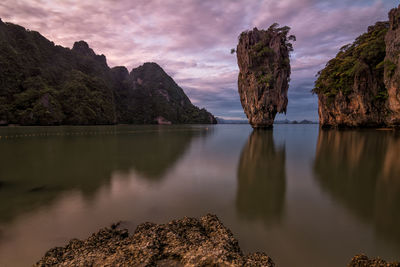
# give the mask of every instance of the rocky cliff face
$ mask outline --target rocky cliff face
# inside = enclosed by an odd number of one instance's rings
[[[75,124],[81,125],[98,124],[134,123],[138,124],[149,123],[216,123],[215,118],[208,112],[193,105],[180,87],[155,63],[147,64],[133,70],[130,74],[125,67],[108,68],[105,55],[98,55],[83,41],[76,42],[72,49],[65,48],[55,45],[37,32],[27,30],[20,26],[0,21],[0,125],[14,124],[29,125],[42,125]]]
[[[378,22],[377,24],[368,28],[368,32],[362,35],[352,44],[343,47],[334,59],[330,60],[320,73],[315,85],[314,92],[318,94],[320,124],[324,127],[348,127],[373,126],[377,127],[385,125],[387,114],[388,116],[387,101],[387,91],[384,84],[383,75],[385,66],[384,62],[386,51],[384,39],[389,26],[387,22]]]
[[[238,242],[233,236],[230,230],[221,223],[215,215],[208,215],[199,219],[193,218],[185,218],[161,225],[146,223],[139,225],[131,237],[126,230],[120,230],[115,227],[102,229],[84,241],[74,239],[66,247],[50,249],[46,254],[35,266],[155,266],[260,266],[271,267],[275,266],[272,260],[263,253],[256,253],[244,255],[239,246]]]
[[[357,38],[354,43],[342,47],[336,57],[328,62],[325,68],[318,73],[318,77],[313,92],[318,94],[320,123],[322,127],[387,127],[400,125],[400,108],[399,81],[400,73],[398,69],[400,48],[400,29],[398,29],[399,9],[393,9],[390,13],[390,22],[377,22],[374,26],[370,26],[367,32]]]
[[[289,27],[277,28],[277,24],[273,24],[268,30],[259,30],[255,28],[252,30],[241,33],[237,50],[237,59],[240,71],[238,79],[238,85],[240,97],[242,105],[251,125],[255,128],[271,128],[277,113],[282,113],[286,111],[288,101],[287,97],[288,85],[290,74],[290,67],[289,52],[293,49],[290,40],[295,40],[294,36],[287,36],[290,29]]]
[[[389,14],[390,26],[387,34],[385,39],[386,47],[386,57],[385,59],[387,67],[385,68],[385,72],[384,77],[385,83],[388,93],[388,105],[390,112],[391,110],[390,116],[388,119],[388,124],[393,125],[400,125],[400,68],[397,67],[400,66],[400,5],[399,8],[392,9]]]

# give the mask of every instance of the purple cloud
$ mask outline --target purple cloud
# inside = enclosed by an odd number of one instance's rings
[[[398,3],[394,0],[273,0],[149,0],[123,0],[119,1],[105,0],[101,1],[89,0],[84,1],[70,0],[57,1],[39,0],[2,0],[0,4],[0,16],[3,20],[19,24],[29,29],[38,31],[57,44],[70,47],[78,40],[86,40],[98,54],[106,54],[109,66],[124,65],[130,69],[149,61],[158,62],[177,82],[186,92],[194,104],[205,107],[218,116],[246,118],[241,107],[237,90],[237,78],[238,70],[235,56],[230,54],[230,49],[237,45],[237,37],[241,31],[255,27],[266,28],[275,22],[292,27],[292,33],[298,37],[291,60],[292,66],[292,80],[289,91],[288,119],[317,119],[317,99],[310,93],[317,72],[335,55],[341,46],[351,42],[369,26],[379,20],[386,20],[388,11]]]

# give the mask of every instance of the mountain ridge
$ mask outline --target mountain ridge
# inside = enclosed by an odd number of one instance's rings
[[[19,25],[5,22],[0,19],[0,125],[14,124],[25,125],[87,125],[129,123],[134,124],[149,124],[164,123],[169,124],[216,123],[215,117],[207,111],[194,106],[179,85],[156,63],[146,63],[129,71],[124,67],[120,66],[109,68],[105,55],[97,55],[85,41],[76,41],[71,49],[56,45],[36,31],[30,31]]]

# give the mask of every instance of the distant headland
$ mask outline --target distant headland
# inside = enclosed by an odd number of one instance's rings
[[[184,92],[164,70],[156,63],[146,63],[130,72],[124,67],[108,68],[105,55],[96,55],[86,42],[82,41],[76,42],[72,49],[61,47],[48,40],[39,33],[11,23],[5,23],[0,20],[0,125],[16,124],[21,125],[94,125],[117,124],[191,124],[195,123],[208,124],[216,123],[214,116],[206,110],[194,106]]]

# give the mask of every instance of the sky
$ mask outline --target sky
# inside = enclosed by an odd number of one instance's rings
[[[340,47],[351,42],[377,21],[387,20],[387,13],[399,4],[399,0],[206,0],[32,0],[0,0],[0,18],[4,21],[11,22],[39,32],[54,43],[71,48],[75,41],[84,40],[99,54],[104,54],[110,67],[124,65],[130,70],[147,62],[157,62],[181,86],[194,104],[200,107],[204,107],[216,116],[228,119],[246,119],[241,105],[237,85],[238,69],[235,55],[230,53],[231,48],[236,48],[240,32],[256,27],[260,29],[267,28],[275,22],[291,27],[291,33],[297,37],[291,57],[292,72],[288,95],[289,99],[287,115],[279,115],[276,119],[300,120],[305,119],[318,121],[317,109],[318,105],[317,97],[311,93],[317,72],[324,67],[327,61],[336,55]]]

